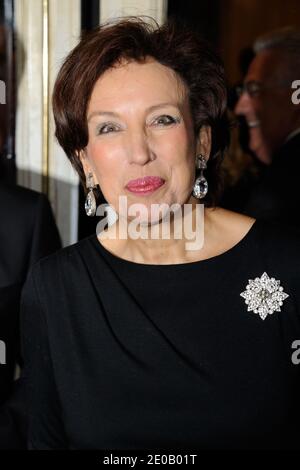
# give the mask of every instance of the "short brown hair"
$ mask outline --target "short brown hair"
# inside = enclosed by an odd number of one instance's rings
[[[78,174],[85,189],[85,176],[78,153],[88,145],[87,107],[96,81],[105,71],[123,59],[134,60],[141,63],[149,56],[176,72],[186,85],[188,90],[190,107],[193,119],[195,136],[203,125],[209,125],[212,130],[212,149],[206,172],[210,190],[203,201],[207,206],[215,205],[221,189],[220,165],[229,141],[229,128],[226,109],[227,103],[227,93],[222,62],[203,39],[185,23],[170,19],[160,26],[153,18],[147,17],[148,21],[141,17],[129,16],[124,18],[107,22],[86,34],[66,58],[58,74],[54,87],[52,103],[56,128],[55,135]]]

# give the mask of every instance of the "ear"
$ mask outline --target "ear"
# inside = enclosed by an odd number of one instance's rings
[[[93,174],[93,179],[95,184],[98,184],[97,178],[91,166],[85,149],[83,149],[78,152],[78,157],[80,160],[86,177],[87,179],[88,174],[91,173]]]
[[[87,157],[85,150],[86,149],[83,149],[79,151],[78,150],[77,155],[82,165],[85,175],[86,177],[90,171],[90,169]]]
[[[199,132],[197,139],[196,149],[196,153],[197,155],[202,154],[208,161],[210,153],[211,149],[211,127],[209,126],[202,126]]]

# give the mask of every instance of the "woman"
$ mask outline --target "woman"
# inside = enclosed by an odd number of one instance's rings
[[[58,75],[54,90],[53,103],[57,139],[89,190],[86,207],[88,215],[95,213],[93,188],[99,186],[107,202],[117,210],[118,219],[103,230],[37,263],[31,273],[23,293],[22,319],[30,421],[28,446],[32,449],[121,449],[195,447],[201,449],[286,447],[298,445],[296,431],[299,421],[299,369],[292,361],[292,342],[300,337],[299,240],[294,233],[218,207],[215,202],[220,184],[220,163],[227,143],[226,92],[222,65],[214,54],[194,33],[171,22],[157,28],[138,18],[130,17],[104,26],[82,39],[66,59]],[[146,237],[148,228],[170,228],[170,236]],[[192,222],[187,232],[179,231],[175,215],[182,214],[182,222]],[[125,198],[128,210],[119,202],[119,196]],[[177,208],[172,217],[171,206],[175,204]],[[141,232],[133,231],[133,221]],[[162,204],[161,213],[154,204]]]

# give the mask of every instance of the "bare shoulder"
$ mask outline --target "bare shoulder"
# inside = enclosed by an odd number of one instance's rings
[[[214,219],[215,223],[216,223],[225,230],[229,230],[231,232],[235,232],[238,236],[239,234],[244,235],[251,227],[256,219],[249,216],[219,207],[209,209],[211,215]]]

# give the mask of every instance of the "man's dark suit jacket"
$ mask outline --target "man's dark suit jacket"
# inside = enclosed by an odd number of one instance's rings
[[[274,219],[284,224],[293,226],[300,229],[300,145],[300,134],[297,134],[285,143],[274,156],[271,165],[267,167],[258,183],[252,189],[243,211],[246,214],[256,218]]]
[[[18,427],[23,423],[18,423],[18,419],[26,414],[22,406],[22,396],[19,383],[14,384],[13,378],[16,363],[22,362],[20,356],[19,315],[19,306],[21,290],[29,269],[37,260],[55,251],[61,247],[61,242],[49,201],[45,195],[19,186],[7,186],[0,182],[0,340],[5,346],[6,356],[4,365],[0,359],[0,449],[21,447],[22,440],[18,434]]]

